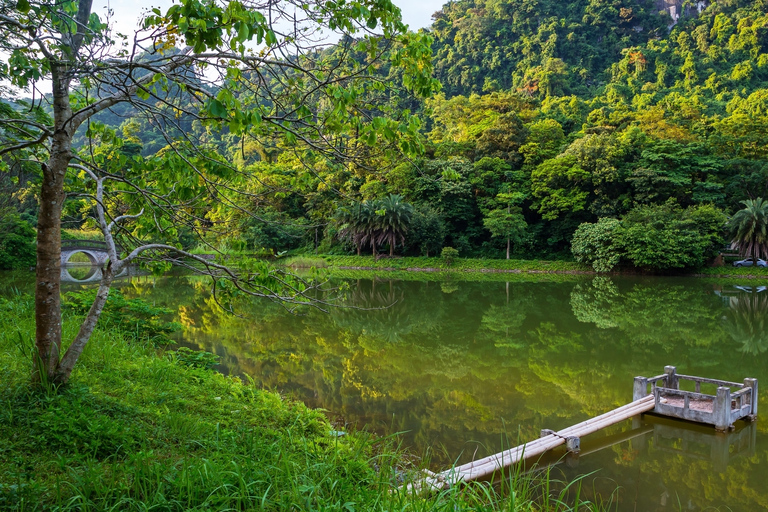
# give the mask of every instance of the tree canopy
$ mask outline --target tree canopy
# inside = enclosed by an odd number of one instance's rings
[[[767,4],[763,1],[725,0],[681,7],[676,21],[649,0],[618,2],[465,0],[444,5],[429,31],[407,33],[392,3],[377,0],[308,3],[287,1],[201,3],[185,0],[166,11],[148,11],[136,39],[109,33],[109,20],[94,13],[86,0],[55,3],[36,1],[1,6],[0,76],[24,94],[5,88],[0,106],[0,151],[20,219],[38,227],[39,351],[52,369],[57,345],[59,222],[99,228],[122,246],[141,250],[111,257],[117,269],[128,260],[181,254],[194,247],[240,249],[266,254],[308,250],[334,253],[389,248],[392,254],[435,255],[450,246],[462,256],[571,258],[575,232],[581,234],[575,252],[611,267],[617,261],[646,268],[665,269],[702,265],[726,239],[723,220],[743,208],[740,202],[768,196]],[[262,267],[241,291],[305,302],[304,285],[268,292],[288,278]],[[393,196],[413,209],[390,218],[380,204]],[[680,231],[680,246],[652,245]],[[340,34],[335,43],[319,42],[322,29]],[[607,237],[616,243],[604,254],[594,244]],[[43,95],[42,83],[54,83],[53,93]]]
[[[32,99],[3,104],[0,120],[0,152],[3,168],[38,161],[41,174],[37,220],[36,379],[65,383],[90,334],[106,299],[113,276],[140,255],[181,250],[184,234],[200,231],[213,201],[243,211],[234,197],[248,191],[248,175],[232,165],[211,133],[225,133],[233,140],[252,140],[265,149],[277,144],[302,158],[349,167],[365,157],[419,152],[418,120],[405,109],[394,109],[397,94],[429,95],[437,86],[431,76],[429,35],[407,33],[397,8],[387,0],[368,0],[348,2],[239,1],[203,2],[184,0],[164,11],[154,8],[143,17],[142,28],[133,38],[110,33],[109,21],[92,11],[92,0],[25,1],[0,5],[0,78],[33,95]],[[61,221],[67,195],[80,198],[83,209],[91,212],[109,247],[110,261],[94,304],[75,341],[62,353],[59,284]],[[305,300],[304,287],[290,284],[272,271],[261,268],[237,285],[245,292],[297,301]],[[97,120],[97,114],[111,111],[149,122],[162,137],[164,146],[152,155],[142,156],[136,126],[124,125],[122,134]],[[382,65],[399,74],[402,93],[389,93],[391,87],[376,73]],[[322,44],[322,30],[332,30],[342,38],[336,45]],[[118,255],[116,240],[132,250]],[[51,83],[51,94],[40,94],[44,83]],[[83,138],[80,148],[72,144],[80,132]]]

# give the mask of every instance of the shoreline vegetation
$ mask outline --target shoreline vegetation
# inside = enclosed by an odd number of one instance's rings
[[[322,412],[211,370],[217,357],[210,353],[168,349],[166,335],[173,326],[161,320],[168,312],[139,299],[126,299],[115,289],[103,318],[69,384],[58,389],[31,389],[28,382],[34,324],[32,297],[19,293],[0,302],[0,510],[24,511],[43,510],[386,510],[441,511],[472,510],[608,510],[611,505],[586,503],[580,496],[581,479],[569,485],[559,482],[548,469],[524,474],[519,469],[506,476],[506,486],[474,483],[425,496],[402,492],[401,485],[425,468],[427,461],[416,462],[399,447],[396,436],[381,438],[364,431],[341,434]],[[78,325],[90,292],[76,292],[65,296],[64,332],[70,340]]]
[[[455,259],[450,263],[441,258],[413,257],[401,257],[376,259],[372,256],[300,255],[278,260],[278,264],[295,269],[310,268],[325,268],[331,270],[360,271],[407,272],[501,274],[561,274],[584,275],[641,275],[692,277],[768,278],[768,268],[751,268],[726,266],[700,268],[684,271],[647,273],[634,268],[620,269],[609,272],[598,273],[588,265],[576,262],[550,260],[482,259],[469,258]]]

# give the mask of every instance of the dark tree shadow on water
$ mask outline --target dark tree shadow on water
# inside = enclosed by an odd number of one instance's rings
[[[741,351],[748,355],[756,355],[765,353],[768,349],[768,291],[753,289],[730,299],[730,307],[725,317],[724,330],[730,335],[732,339],[741,345]]]

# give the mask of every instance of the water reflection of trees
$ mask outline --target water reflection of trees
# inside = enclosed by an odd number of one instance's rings
[[[619,296],[618,288],[609,277],[597,276],[589,283],[577,284],[571,294],[571,305],[575,316],[580,322],[593,323],[599,328],[603,329],[619,327],[612,309]]]
[[[440,321],[421,308],[409,308],[405,303],[405,288],[395,287],[392,281],[382,283],[374,279],[364,281],[358,280],[350,284],[347,300],[342,307],[331,309],[331,315],[336,325],[358,335],[363,334],[377,346],[379,342],[386,343],[398,343],[415,328],[419,328],[425,320],[432,323]]]
[[[626,335],[623,339],[638,347],[670,349],[681,346],[692,347],[709,347],[722,341],[722,332],[719,321],[723,309],[720,301],[716,300],[706,284],[688,281],[671,280],[663,285],[657,281],[640,280],[622,281],[620,288],[612,278],[596,277],[591,282],[578,284],[573,289],[570,302],[575,317],[581,322],[592,323],[600,329],[617,329]]]
[[[454,291],[446,294],[439,283],[350,280],[348,300],[363,309],[338,309],[326,314],[312,310],[295,317],[267,300],[240,304],[243,319],[224,314],[207,293],[207,284],[189,280],[168,286],[160,282],[135,285],[134,292],[168,306],[175,304],[186,327],[184,341],[220,354],[234,373],[248,374],[265,387],[276,388],[345,417],[352,423],[408,432],[404,439],[419,450],[427,446],[443,445],[448,463],[461,452],[471,454],[477,442],[496,450],[505,431],[511,440],[536,438],[539,428],[560,428],[625,402],[631,397],[632,376],[659,372],[665,364],[677,364],[686,371],[738,380],[748,375],[761,378],[763,366],[756,357],[744,361],[733,341],[724,329],[724,323],[737,325],[736,314],[743,305],[728,309],[705,282],[695,281],[599,278],[574,282],[510,282],[508,290],[504,283],[453,282]],[[682,484],[691,461],[641,458],[601,470],[603,476],[623,481],[622,473],[641,466],[645,474],[655,474],[663,466],[665,474],[675,475],[668,485]],[[678,490],[700,503],[701,485],[687,483]],[[737,483],[708,481],[714,490],[733,496]],[[766,498],[755,494],[742,496],[745,510]],[[768,308],[762,298],[750,308],[751,320]],[[759,324],[752,322],[747,332],[759,333]],[[706,463],[696,469],[706,472]]]
[[[606,277],[577,283],[511,283],[508,296],[504,283],[457,283],[458,291],[446,295],[438,283],[423,283],[361,280],[350,282],[349,301],[360,309],[335,309],[328,315],[314,311],[294,317],[266,300],[240,306],[245,318],[235,318],[221,312],[205,291],[205,284],[186,283],[188,291],[168,293],[168,301],[183,299],[177,319],[186,325],[185,339],[222,355],[234,372],[248,374],[269,388],[286,386],[328,409],[342,408],[353,415],[408,409],[416,416],[433,407],[436,417],[459,430],[464,428],[455,404],[463,403],[467,414],[496,419],[475,424],[475,430],[494,431],[500,419],[527,424],[545,418],[591,414],[625,401],[629,393],[628,380],[636,374],[657,371],[666,364],[694,362],[696,367],[720,366],[719,354],[727,352],[722,342],[722,304],[702,291],[706,287],[638,282],[615,282]]]
[[[768,292],[760,291],[755,287],[744,291],[735,296],[729,297],[729,308],[726,315],[723,328],[733,340],[740,344],[740,348],[743,353],[750,355],[757,355],[765,353],[768,349]]]

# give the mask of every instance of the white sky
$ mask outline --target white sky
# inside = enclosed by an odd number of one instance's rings
[[[102,16],[105,12],[106,6],[110,6],[114,12],[113,22],[115,31],[130,34],[136,27],[141,14],[147,9],[154,7],[158,7],[163,11],[172,4],[172,0],[94,0],[93,11]],[[449,0],[392,0],[401,9],[403,20],[413,30],[431,25],[431,15],[438,10]]]

